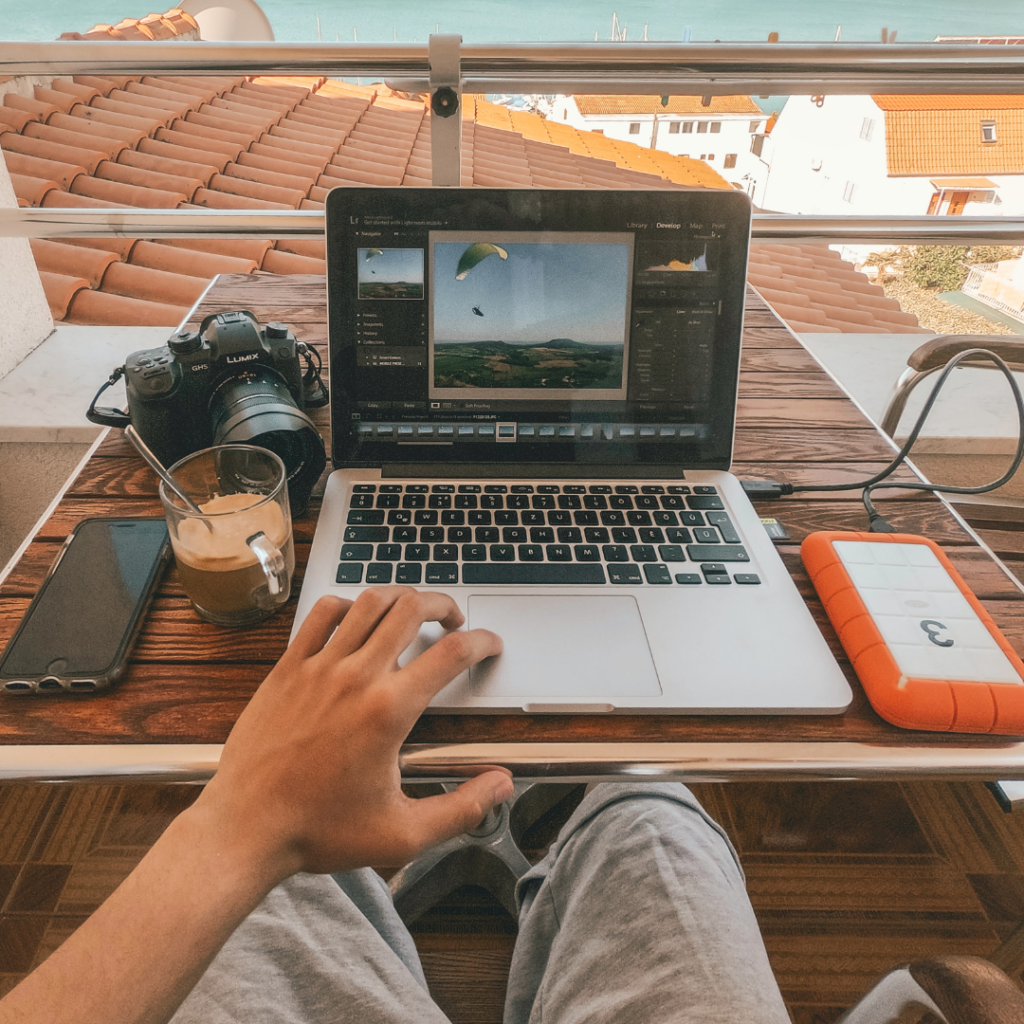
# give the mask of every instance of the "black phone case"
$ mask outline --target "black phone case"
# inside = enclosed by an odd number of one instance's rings
[[[122,675],[128,663],[128,657],[141,629],[156,591],[156,587],[171,558],[171,547],[169,537],[164,544],[111,663],[98,674],[74,673],[63,677],[47,673],[36,676],[9,676],[0,668],[0,690],[7,694],[41,694],[92,693],[108,690]],[[65,554],[79,532],[88,523],[97,521],[114,522],[163,521],[157,518],[91,517],[78,522],[66,539],[17,628],[0,655],[0,666],[8,651],[14,646],[57,572]],[[27,687],[12,687],[10,683],[28,683]]]

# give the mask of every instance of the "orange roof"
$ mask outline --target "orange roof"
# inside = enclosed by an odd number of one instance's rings
[[[123,40],[143,41],[148,40],[164,40],[183,37],[199,39],[198,25],[192,16],[177,8],[173,8],[162,14],[150,14],[141,19],[125,19],[115,26],[104,24],[97,24],[85,33],[71,32],[63,33],[59,38],[65,40],[91,40],[100,41]]]
[[[1018,97],[1022,102],[1018,108],[976,108],[894,110],[885,112],[887,166],[889,175],[964,175],[1019,174],[1024,170],[1024,97]],[[996,142],[982,142],[981,123],[984,119],[995,122]]]
[[[873,284],[833,250],[823,245],[782,245],[756,243],[751,246],[748,273],[748,280],[783,320],[797,333],[927,333],[914,315],[903,312],[896,300],[885,296],[882,288]]]
[[[257,78],[165,75],[56,77],[48,88],[36,87],[32,98],[6,93],[0,106],[0,144],[21,206],[252,209],[320,209],[330,188],[353,185],[430,185],[429,119],[422,99],[397,95],[383,86],[358,86],[321,78]],[[35,256],[55,319],[71,322],[121,324],[177,324],[212,275],[223,272],[325,273],[323,240],[235,241],[192,239],[155,242],[109,239],[33,242]],[[729,184],[704,163],[614,141],[468,96],[464,105],[463,184],[482,186],[659,188],[693,186],[727,188]]]
[[[619,115],[664,113],[675,114],[711,115],[720,114],[755,114],[762,118],[763,113],[750,97],[745,95],[725,96],[712,96],[710,105],[704,106],[700,96],[669,96],[667,105],[662,105],[660,96],[649,95],[573,95],[581,115]]]
[[[938,111],[969,110],[973,111],[1012,110],[1024,108],[1024,95],[873,95],[872,100],[884,111]]]

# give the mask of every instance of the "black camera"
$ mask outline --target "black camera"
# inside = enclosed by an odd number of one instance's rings
[[[131,423],[154,453],[168,467],[192,452],[215,445],[237,443],[253,444],[274,451],[284,462],[288,475],[289,501],[294,514],[304,511],[311,491],[327,463],[323,439],[303,409],[325,405],[329,399],[320,375],[320,358],[315,349],[298,341],[286,325],[272,322],[261,327],[253,313],[241,310],[214,314],[203,319],[199,332],[183,331],[172,336],[164,347],[132,353],[98,392],[86,415],[92,423],[123,428]],[[95,406],[104,390],[122,376],[126,378],[128,412]],[[306,361],[305,375],[299,357]]]

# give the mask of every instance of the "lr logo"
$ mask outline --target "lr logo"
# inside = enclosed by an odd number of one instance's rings
[[[938,646],[947,648],[954,645],[954,640],[951,638],[940,638],[940,631],[948,628],[943,623],[933,620],[921,620],[920,625],[932,643]]]

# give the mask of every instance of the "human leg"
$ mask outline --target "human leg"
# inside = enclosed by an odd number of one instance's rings
[[[504,1024],[648,1024],[725,1021],[731,1024],[783,1024],[789,1020],[767,958],[735,850],[719,826],[708,817],[691,793],[680,784],[607,784],[596,787],[579,805],[545,858],[519,881],[520,933],[512,963]]]
[[[299,874],[278,885],[232,935],[173,1019],[172,1024],[248,1024],[271,1021],[275,1024],[408,1024],[409,1020],[431,1024],[449,1024],[429,995],[412,939],[394,910],[384,883],[368,868],[335,876]]]

